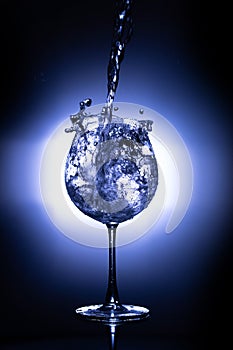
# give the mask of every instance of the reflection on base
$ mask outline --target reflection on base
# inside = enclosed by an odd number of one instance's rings
[[[109,350],[117,350],[117,336],[116,327],[131,321],[138,321],[143,320],[149,317],[149,310],[145,307],[115,303],[106,303],[104,304],[100,304],[81,307],[75,310],[76,312],[81,318],[92,321],[97,321],[107,326],[108,330],[109,338]]]
[[[83,318],[93,321],[97,321],[102,322],[107,325],[117,325],[123,322],[136,321],[144,319],[149,317],[149,311],[147,308],[139,306],[120,304],[96,304],[98,305],[93,305],[81,307],[76,309],[76,313]]]

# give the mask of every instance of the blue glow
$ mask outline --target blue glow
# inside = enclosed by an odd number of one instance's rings
[[[226,125],[222,124],[221,115],[229,112],[222,106],[221,97],[203,78],[199,78],[195,71],[191,73],[191,68],[172,63],[169,70],[167,61],[146,59],[143,53],[130,67],[127,62],[132,61],[129,57],[124,64],[115,101],[125,101],[142,104],[157,111],[170,120],[182,136],[190,152],[194,169],[194,187],[193,196],[188,212],[179,227],[169,236],[165,235],[159,227],[134,243],[119,249],[120,292],[125,293],[137,288],[139,301],[145,296],[145,300],[157,290],[167,293],[172,281],[174,288],[173,293],[183,286],[190,289],[202,277],[200,266],[207,272],[209,266],[206,262],[210,259],[215,260],[216,247],[226,239],[226,233],[219,230],[229,215],[230,198],[228,185],[230,181],[229,162],[229,137]],[[21,125],[13,132],[9,132],[1,142],[2,152],[1,166],[3,170],[1,187],[2,203],[10,219],[14,211],[20,225],[14,228],[16,233],[14,239],[25,254],[22,263],[31,274],[35,273],[40,281],[66,290],[70,289],[73,296],[80,295],[87,297],[86,290],[96,287],[95,298],[103,297],[106,279],[107,250],[85,247],[68,240],[51,223],[42,205],[39,187],[39,168],[41,156],[47,140],[54,129],[67,117],[78,110],[78,101],[90,96],[95,104],[103,103],[106,94],[105,79],[105,59],[100,58],[93,64],[88,56],[78,63],[70,64],[68,56],[65,63],[51,68],[46,81],[35,84],[34,90],[29,94],[25,109],[19,111],[18,117],[30,121]],[[80,297],[80,302],[88,303],[87,299]],[[145,291],[145,285],[150,285],[150,291]]]

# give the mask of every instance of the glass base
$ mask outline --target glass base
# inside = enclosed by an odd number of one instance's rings
[[[76,313],[83,318],[87,319],[87,320],[103,322],[109,325],[116,325],[122,323],[122,322],[137,321],[147,318],[149,315],[149,311],[147,308],[139,306],[120,304],[96,304],[98,305],[93,305],[81,307],[76,309]]]

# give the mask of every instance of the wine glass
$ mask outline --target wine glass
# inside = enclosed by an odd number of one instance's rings
[[[132,219],[146,208],[154,196],[158,183],[158,172],[157,163],[148,134],[152,129],[152,120],[139,120],[118,115],[117,108],[104,106],[99,114],[93,115],[87,113],[85,108],[91,105],[91,99],[80,102],[80,111],[76,114],[71,116],[72,126],[64,131],[69,132],[75,131],[75,135],[66,160],[65,171],[65,183],[69,197],[79,210],[93,219],[105,224],[108,232],[109,246],[109,261],[108,284],[104,303],[80,307],[75,311],[78,315],[90,320],[100,321],[110,325],[115,325],[127,321],[140,320],[149,316],[149,310],[143,306],[127,305],[120,302],[117,285],[116,268],[116,232],[119,224]]]

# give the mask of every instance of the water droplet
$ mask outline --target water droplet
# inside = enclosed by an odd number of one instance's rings
[[[144,109],[141,108],[139,111],[140,114],[143,114],[144,113]]]
[[[119,107],[114,107],[114,111],[118,111],[119,109]]]

